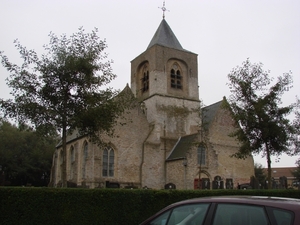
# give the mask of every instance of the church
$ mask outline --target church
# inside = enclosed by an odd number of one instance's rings
[[[229,136],[237,127],[232,118],[230,112],[223,107],[226,102],[225,98],[214,104],[202,108],[199,96],[197,54],[183,48],[164,17],[149,44],[146,50],[131,61],[131,85],[124,88],[123,92],[134,97],[134,107],[128,110],[124,115],[126,121],[131,121],[114,127],[114,137],[105,136],[103,141],[109,144],[105,147],[101,147],[89,141],[88,137],[81,137],[75,134],[69,135],[67,141],[67,174],[68,186],[73,187],[100,188],[138,188],[161,189],[228,189],[237,188],[238,184],[250,183],[250,177],[254,175],[254,162],[252,156],[245,159],[237,159],[230,156],[238,151],[239,143],[234,138]],[[62,145],[58,144],[53,157],[50,186],[61,187],[62,167]],[[120,123],[124,118],[120,118]]]

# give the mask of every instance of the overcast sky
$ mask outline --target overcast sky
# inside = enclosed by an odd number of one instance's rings
[[[166,0],[166,19],[184,49],[198,54],[198,69],[200,98],[206,106],[221,100],[223,96],[229,95],[227,74],[235,67],[240,65],[249,57],[251,62],[263,62],[265,70],[269,70],[274,78],[292,70],[294,81],[294,87],[282,98],[284,106],[294,102],[296,94],[300,97],[300,0]],[[58,35],[65,33],[69,35],[76,32],[82,25],[88,33],[96,26],[99,30],[100,39],[106,39],[109,47],[105,50],[114,61],[113,68],[117,78],[111,85],[117,89],[123,89],[126,83],[130,83],[130,61],[146,49],[162,19],[162,10],[163,0],[21,0],[0,0],[0,26],[1,32],[0,51],[4,51],[12,62],[20,63],[20,57],[12,42],[17,38],[21,44],[40,53],[44,50],[42,46],[49,43],[48,35],[51,31]],[[10,74],[0,65],[0,98],[10,98],[9,91],[5,83],[5,78]],[[272,162],[272,167],[294,166],[297,157],[282,156],[279,163]],[[265,160],[256,155],[255,161],[266,167]]]

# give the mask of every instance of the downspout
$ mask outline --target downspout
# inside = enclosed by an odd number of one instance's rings
[[[166,161],[166,125],[164,120],[164,159],[163,157],[164,163],[164,184],[166,184],[167,174],[166,168],[167,170]]]
[[[201,175],[202,171],[202,151],[204,147],[203,144],[204,143],[203,132],[204,127],[202,126],[204,126],[203,122],[204,124],[203,117],[203,107],[201,110],[201,130],[200,128],[201,135],[200,133],[201,140],[200,155],[199,170],[198,186],[198,189],[202,189]],[[198,147],[199,149],[199,146]]]
[[[139,178],[141,187],[142,189],[142,173],[144,161],[144,157],[145,145],[149,137],[153,131],[155,127],[154,123],[153,125],[152,123],[152,127],[150,131],[145,139],[143,143],[142,150],[142,154],[140,166],[140,173]]]

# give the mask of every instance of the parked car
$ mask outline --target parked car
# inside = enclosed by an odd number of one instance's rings
[[[300,199],[254,196],[225,196],[223,197],[207,197],[187,200],[172,204],[168,206],[149,218],[139,225],[300,225]]]

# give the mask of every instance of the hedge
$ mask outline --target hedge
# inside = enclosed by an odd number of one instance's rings
[[[86,225],[100,224],[103,225],[131,225],[138,224],[164,207],[170,204],[181,200],[199,197],[227,195],[247,195],[287,197],[300,199],[300,191],[296,190],[200,190],[151,190],[135,189],[131,190],[125,189],[93,189],[39,188],[22,188],[0,187],[0,224],[10,225],[12,224],[23,225],[51,225]]]

